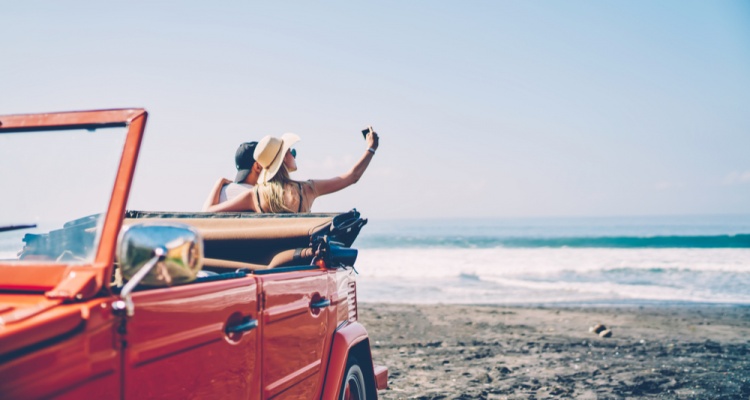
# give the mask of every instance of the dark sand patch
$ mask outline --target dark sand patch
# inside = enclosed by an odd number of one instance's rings
[[[530,399],[553,398],[599,399],[650,398],[750,399],[750,307],[703,306],[564,307],[560,308],[442,305],[360,304],[360,319],[368,330],[375,362],[390,367],[389,389],[379,393],[381,399]],[[613,337],[603,338],[589,331],[589,326],[604,324],[612,331]]]

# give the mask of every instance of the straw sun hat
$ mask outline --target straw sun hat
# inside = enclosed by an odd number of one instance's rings
[[[280,139],[269,135],[262,138],[258,143],[254,152],[254,158],[263,168],[260,177],[259,182],[265,183],[272,179],[279,170],[284,160],[285,154],[294,144],[300,140],[300,137],[293,133],[285,133]]]

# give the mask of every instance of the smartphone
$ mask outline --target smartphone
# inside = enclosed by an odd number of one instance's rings
[[[366,139],[368,134],[372,132],[372,126],[368,126],[368,127],[362,130],[363,137]]]

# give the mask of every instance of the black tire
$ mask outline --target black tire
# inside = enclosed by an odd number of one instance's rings
[[[340,392],[340,400],[366,400],[368,389],[366,386],[367,382],[357,359],[353,356],[348,356],[346,371]]]

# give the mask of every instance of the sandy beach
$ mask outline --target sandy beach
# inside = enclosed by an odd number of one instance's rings
[[[675,399],[750,399],[750,307],[683,305],[677,306],[527,307],[387,304],[360,303],[360,319],[368,329],[374,360],[389,367],[389,389],[379,393],[381,399],[529,399],[552,398],[602,399],[646,398]],[[589,331],[596,324],[604,324],[611,333],[611,337],[602,337]]]

